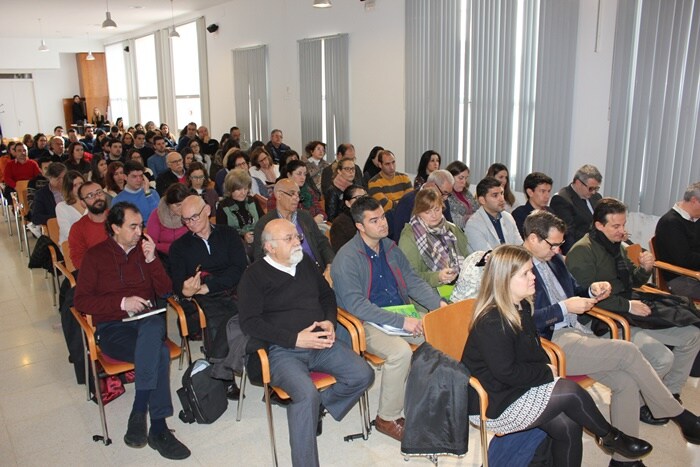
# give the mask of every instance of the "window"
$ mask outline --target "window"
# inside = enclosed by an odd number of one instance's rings
[[[331,149],[349,140],[348,34],[342,34],[335,36],[303,40],[299,41],[300,90],[302,130],[302,141],[307,142],[314,140],[324,141]]]
[[[199,55],[197,23],[193,22],[175,28],[181,37],[171,39],[173,71],[173,77],[175,96],[176,118],[176,128],[182,128],[191,121],[201,123],[202,119],[201,100],[200,96]]]
[[[161,120],[160,116],[158,90],[158,72],[156,60],[155,43],[155,36],[153,34],[139,38],[134,41],[135,47],[135,55],[137,90],[139,116],[140,122],[144,123],[148,121],[158,122]]]
[[[110,45],[105,47],[105,57],[108,74],[109,110],[106,114],[111,121],[115,121],[117,117],[122,117],[126,127],[129,123],[128,95],[127,82],[127,74],[123,48],[121,43]],[[88,117],[91,118],[93,109],[87,109]],[[104,113],[106,109],[100,109]]]

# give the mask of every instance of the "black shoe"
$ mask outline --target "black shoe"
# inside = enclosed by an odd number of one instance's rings
[[[609,462],[609,467],[646,467],[644,463],[640,460],[630,461],[618,461],[611,459],[610,464]]]
[[[684,437],[689,443],[696,444],[700,444],[700,419],[696,416],[692,423],[682,423],[678,422],[681,429]]]
[[[647,424],[652,425],[664,425],[669,422],[669,418],[654,418],[648,406],[644,405],[645,406],[640,407],[640,421]]]
[[[148,438],[148,445],[153,449],[157,450],[161,456],[167,459],[176,460],[186,459],[190,456],[191,452],[186,446],[176,439],[170,430],[167,429],[158,434],[149,433]]]
[[[124,437],[124,441],[127,446],[134,448],[141,448],[146,446],[148,440],[147,431],[146,413],[133,411],[129,417],[127,431]]]
[[[681,399],[680,394],[676,393],[677,394],[673,394],[673,397],[677,400],[679,404],[683,405],[683,403]]]
[[[229,400],[239,400],[240,396],[240,390],[234,381],[233,384],[230,385],[227,390],[226,395]]]
[[[285,399],[287,400],[280,399],[276,392],[271,391],[270,400],[271,405],[276,405],[282,407],[286,407],[291,403],[291,399]],[[262,402],[265,402],[265,398],[263,395]]]
[[[610,432],[603,437],[597,437],[598,444],[608,450],[630,459],[635,459],[640,458],[648,454],[652,449],[652,445],[641,439],[629,436],[611,426]]]

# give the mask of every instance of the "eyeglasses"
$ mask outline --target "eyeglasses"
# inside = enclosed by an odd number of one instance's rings
[[[168,163],[172,164],[175,164],[182,163],[184,159],[180,158],[176,160],[172,160]]]
[[[102,189],[98,189],[98,190],[86,194],[82,199],[85,200],[91,200],[96,197],[104,195],[104,191]]]
[[[451,193],[451,190],[450,192],[446,192],[442,190],[438,185],[437,188],[441,194],[443,200],[447,200],[449,197]]]
[[[271,239],[271,240],[276,241],[283,241],[287,243],[291,243],[294,239],[298,239],[300,243],[303,243],[304,239],[304,235],[302,234],[291,234],[284,237],[275,239]]]
[[[243,161],[238,163],[237,164],[236,162],[235,167],[240,168],[247,168],[248,166],[247,162]]]
[[[579,180],[580,183],[584,185],[584,187],[586,187],[590,193],[594,193],[599,192],[601,187],[600,186],[592,187],[591,187],[581,180]]]
[[[355,171],[355,167],[353,166],[351,167],[345,167],[341,168],[342,171],[349,172],[353,172]]]
[[[362,197],[367,196],[365,192],[364,194],[359,194],[354,196],[349,199],[351,200],[355,200]]]
[[[299,198],[300,196],[300,192],[298,191],[286,192],[288,191],[279,191],[282,193],[290,197],[291,198]]]
[[[181,217],[181,221],[183,225],[187,225],[192,222],[198,222],[204,209],[207,205],[205,203],[202,208],[198,213],[193,215],[190,217]]]
[[[205,176],[203,175],[192,175],[189,177],[193,180],[204,180],[205,178]]]
[[[560,243],[552,243],[547,240],[548,239],[543,239],[549,246],[551,250],[557,250],[555,249],[560,248],[564,245],[565,241],[563,241]]]

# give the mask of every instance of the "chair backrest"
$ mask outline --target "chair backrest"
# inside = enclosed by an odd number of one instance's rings
[[[265,214],[268,212],[267,204],[269,199],[259,194],[255,194],[254,199],[260,210]]]
[[[63,253],[64,258],[64,262],[68,271],[72,272],[75,271],[75,267],[72,262],[70,254],[70,248],[68,240],[65,240],[61,245],[62,255]]]
[[[48,219],[47,224],[46,223],[49,238],[57,245],[59,244],[59,226],[56,217]]]
[[[475,303],[475,299],[468,299],[434,310],[423,317],[423,328],[425,336],[425,340],[437,349],[456,360],[460,361],[467,341],[473,316]]]
[[[665,279],[662,273],[660,268],[656,267],[654,270],[654,282],[658,288],[665,291],[669,291],[669,289]],[[650,248],[650,251],[654,257],[654,258],[659,259],[656,253],[655,242],[655,235],[650,240],[649,244]]]
[[[28,180],[22,180],[16,182],[16,190],[19,202],[22,206],[21,214],[24,216],[28,216],[30,212],[30,208],[28,200]]]
[[[639,261],[639,257],[643,250],[641,244],[632,244],[627,247],[626,251],[627,255],[630,260],[635,266],[639,266],[640,262]]]

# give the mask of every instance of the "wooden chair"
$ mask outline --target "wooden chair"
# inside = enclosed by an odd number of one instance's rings
[[[260,360],[262,372],[262,379],[271,447],[271,452],[273,459],[273,465],[278,467],[271,402],[271,398],[273,393],[277,395],[281,400],[289,400],[290,396],[282,388],[271,385],[271,378],[269,360],[265,349],[257,349],[257,355]],[[336,379],[331,375],[320,372],[310,372],[310,376],[318,391],[322,391],[330,387],[336,383]],[[359,355],[360,354],[358,337],[353,324],[349,322],[343,317],[338,315],[338,324],[346,328],[350,334],[353,346],[353,350]],[[368,416],[365,415],[365,407],[362,403],[362,399],[360,397],[359,406],[362,424],[362,432],[358,434],[348,435],[344,437],[345,441],[359,438],[368,439],[368,433],[365,422]],[[241,380],[241,386],[236,420],[240,422],[246,381],[248,375],[245,364]]]
[[[13,234],[12,230],[12,226],[10,212],[10,204],[8,200],[5,196],[2,190],[0,188],[0,203],[5,221],[8,225],[8,235],[11,237]]]
[[[60,235],[59,227],[58,223],[57,218],[53,217],[55,218],[51,218],[47,221],[46,228],[46,235],[57,245],[59,245]]]
[[[102,429],[102,435],[93,435],[93,442],[101,441],[106,445],[112,444],[109,437],[105,411],[100,390],[100,377],[116,375],[135,369],[133,363],[124,362],[113,359],[103,353],[95,340],[95,328],[90,315],[83,314],[76,310],[75,307],[71,307],[71,312],[83,331],[83,340],[85,359],[85,369],[86,385],[88,397],[90,401],[89,386],[86,381],[89,381],[89,364],[92,371],[95,395],[99,409]],[[169,339],[167,339],[166,344],[169,348],[171,360],[177,358],[181,355],[181,348]],[[100,363],[102,371],[98,373],[97,368],[98,361]]]
[[[668,272],[682,276],[690,277],[696,280],[700,281],[700,271],[698,271],[674,265],[667,262],[656,260],[654,264],[655,268],[654,272],[655,276],[654,281],[659,290],[671,293],[663,273]],[[655,236],[651,238],[649,245],[651,253],[657,258]],[[697,300],[695,305],[699,304]]]
[[[264,213],[265,215],[268,211],[267,205],[268,201],[268,198],[259,194],[254,194],[253,197],[260,211]]]
[[[29,221],[26,220],[30,213],[29,205],[27,196],[28,192],[28,181],[24,180],[16,182],[16,191],[12,193],[15,220],[16,222],[20,253],[24,250],[28,258],[30,255],[27,232],[28,228],[27,227]]]
[[[68,241],[66,240],[61,244],[61,248],[64,258],[64,263],[67,269],[72,272],[76,269],[73,264],[71,259],[70,252],[70,246]]]

